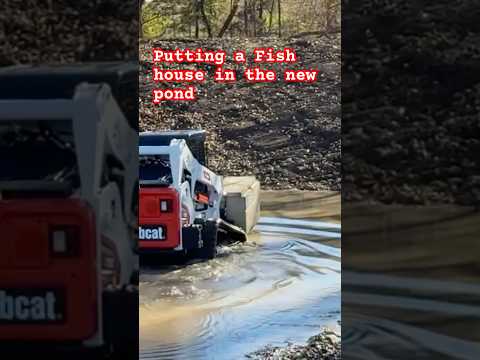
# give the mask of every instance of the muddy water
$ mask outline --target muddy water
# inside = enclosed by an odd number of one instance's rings
[[[457,359],[480,360],[480,284],[478,277],[480,273],[479,260],[480,249],[479,234],[480,214],[473,209],[449,205],[413,206],[370,204],[357,203],[344,206],[342,210],[344,217],[342,247],[344,251],[342,281],[342,324],[344,328],[342,335],[343,357],[350,359],[373,359],[377,360],[406,359]]]
[[[329,222],[297,220],[274,217],[263,217],[247,245],[237,245],[221,248],[219,257],[213,261],[192,263],[185,266],[174,266],[142,269],[140,289],[140,359],[242,359],[244,355],[268,344],[283,345],[288,341],[302,342],[325,326],[337,329],[340,316],[340,226]]]

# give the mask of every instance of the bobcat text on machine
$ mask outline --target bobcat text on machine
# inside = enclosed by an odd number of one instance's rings
[[[138,316],[138,256],[136,250],[138,172],[137,135],[113,95],[129,73],[132,81],[138,81],[136,64],[113,63],[31,68],[6,68],[0,70],[0,234],[0,351],[15,346],[19,349],[51,348],[60,349],[86,349],[129,351],[127,347],[138,339],[133,329]],[[129,326],[119,326],[123,322]]]
[[[244,196],[229,195],[225,186],[223,177],[216,174],[207,168],[207,163],[205,146],[206,132],[199,130],[184,130],[182,131],[148,132],[140,134],[139,154],[140,158],[139,223],[139,247],[141,254],[174,253],[189,254],[199,258],[210,259],[216,256],[217,244],[226,241],[245,241],[247,232],[251,231],[259,216],[259,182],[253,178],[239,178],[240,182],[247,183],[246,192],[253,194],[248,202]]]

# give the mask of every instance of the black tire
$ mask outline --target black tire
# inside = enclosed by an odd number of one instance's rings
[[[138,288],[135,286],[127,286],[126,288],[104,292],[104,328],[106,341],[105,354],[109,355],[109,359],[115,360],[132,359],[138,356],[138,312],[133,311],[139,307]]]
[[[217,252],[218,228],[217,222],[213,221],[206,221],[203,226],[202,235],[203,247],[198,249],[197,252],[199,258],[208,260],[216,258]]]

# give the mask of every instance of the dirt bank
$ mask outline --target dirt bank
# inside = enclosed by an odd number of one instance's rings
[[[289,40],[272,38],[243,40],[234,39],[191,41],[151,41],[140,45],[142,65],[140,83],[140,126],[142,130],[180,129],[185,128],[204,128],[209,134],[210,167],[219,173],[227,175],[255,175],[261,180],[263,188],[276,189],[327,190],[340,191],[341,144],[340,137],[341,122],[340,95],[340,36],[330,37],[315,37]],[[229,54],[238,49],[245,49],[250,52],[256,47],[295,48],[299,57],[299,63],[287,67],[294,69],[309,68],[321,70],[318,82],[311,84],[287,84],[282,81],[270,84],[248,84],[242,80],[228,85],[215,83],[212,79],[199,86],[199,99],[195,102],[166,102],[159,106],[151,104],[151,90],[156,86],[150,81],[151,57],[150,50],[153,46],[166,49],[191,48],[224,49]],[[237,70],[237,77],[241,77],[243,67],[230,61],[224,67]],[[200,65],[211,74],[214,70],[211,66]],[[287,66],[264,66],[280,70]]]
[[[0,37],[2,44],[0,51],[0,66],[19,64],[64,63],[137,59],[138,29],[138,6],[136,2],[122,2],[117,0],[53,1],[36,1],[10,0],[2,3],[2,10],[0,14]]]
[[[480,91],[480,56],[476,46],[479,42],[478,2],[471,0],[450,1],[444,0],[426,0],[416,3],[381,1],[351,1],[344,10],[344,40],[342,58],[345,66],[342,79],[343,113],[343,197],[350,200],[372,200],[388,203],[423,204],[444,202],[478,206],[480,202],[480,185],[478,153],[480,148],[480,128],[478,118]]]

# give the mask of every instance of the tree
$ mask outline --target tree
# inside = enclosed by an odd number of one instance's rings
[[[220,31],[218,35],[219,38],[222,38],[228,29],[238,10],[239,6],[239,0],[232,0],[231,3],[231,9],[229,14]]]
[[[257,35],[257,17],[256,11],[257,1],[255,0],[250,0],[252,1],[251,3],[250,14],[253,24],[253,36],[256,37]]]
[[[264,17],[264,0],[259,0],[258,13],[259,22],[260,26],[259,29],[259,33],[263,34],[264,22],[263,15]]]
[[[140,21],[142,32],[139,36],[150,37],[211,37],[215,36],[222,37],[229,33],[247,37],[254,37],[267,34],[282,37],[308,33],[315,34],[338,29],[339,21],[340,0],[138,0],[142,10]]]
[[[249,37],[248,24],[248,0],[244,0],[244,26],[245,36]]]
[[[202,18],[202,19],[207,30],[208,36],[210,39],[212,36],[212,32],[210,22],[206,14],[205,9],[205,0],[198,0],[199,2],[199,8]]]
[[[280,38],[282,35],[282,11],[281,0],[277,0],[278,8],[278,34]]]
[[[326,27],[327,31],[331,31],[332,30],[336,27],[337,23],[337,15],[340,4],[338,0],[326,0],[326,10],[325,8],[326,16]]]
[[[198,39],[199,37],[199,14],[198,7],[199,5],[198,0],[193,0],[194,2],[195,21],[195,38]]]
[[[271,0],[270,16],[269,21],[269,31],[271,34],[273,23],[273,17],[275,5],[275,0]]]
[[[143,26],[143,16],[142,18],[143,10],[142,11],[144,3],[145,0],[139,0],[139,3],[138,3],[140,14],[139,19],[139,23],[140,37],[142,38],[144,37]]]

